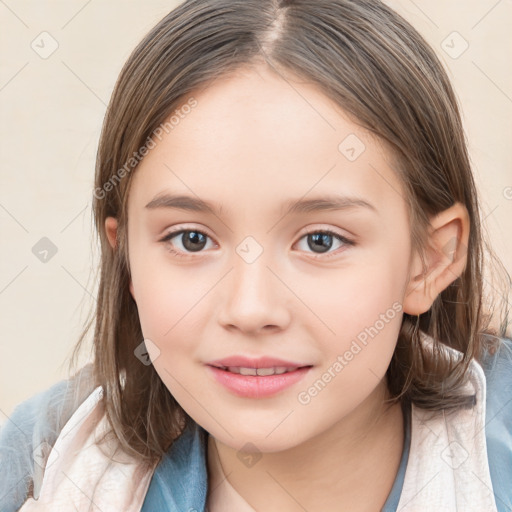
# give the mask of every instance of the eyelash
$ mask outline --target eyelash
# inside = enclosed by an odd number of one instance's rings
[[[195,232],[205,236],[206,238],[212,238],[202,231],[194,229],[178,229],[169,233],[159,241],[168,245],[167,250],[172,254],[180,258],[189,258],[194,253],[185,253],[175,250],[169,242],[173,238],[178,235],[188,232]],[[354,246],[355,242],[329,229],[325,229],[321,230],[318,229],[312,230],[303,234],[299,240],[312,234],[326,234],[332,236],[345,245],[350,246]],[[312,253],[314,259],[326,259],[335,256],[339,250],[332,252],[332,254],[327,252],[325,256],[320,253]],[[203,251],[198,251],[199,253]]]

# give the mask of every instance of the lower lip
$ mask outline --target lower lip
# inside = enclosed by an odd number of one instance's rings
[[[207,365],[207,366],[219,383],[223,384],[227,388],[234,393],[239,396],[251,398],[264,398],[275,394],[291,386],[301,380],[309,371],[312,367],[303,367],[291,372],[287,372],[279,375],[259,376],[249,376],[233,373],[213,366]]]

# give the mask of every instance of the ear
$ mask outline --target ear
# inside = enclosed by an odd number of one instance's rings
[[[423,270],[421,259],[418,253],[414,254],[410,269],[409,278],[403,303],[403,311],[414,316],[424,313],[429,310],[437,296],[463,273],[467,262],[467,248],[470,228],[468,212],[464,205],[458,202],[432,218],[430,224],[425,257],[427,268]]]
[[[118,223],[116,218],[112,217],[107,217],[105,220],[105,228],[107,237],[111,246],[116,251],[118,247],[117,235]],[[133,285],[131,278],[130,280],[129,288],[132,296],[135,300]]]
[[[117,249],[117,228],[118,226],[117,219],[113,217],[107,217],[105,220],[105,228],[108,240],[113,249]]]

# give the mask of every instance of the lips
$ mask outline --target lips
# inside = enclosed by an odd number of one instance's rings
[[[291,361],[273,357],[266,356],[258,357],[257,358],[238,355],[236,355],[213,361],[207,363],[209,366],[213,366],[224,369],[234,368],[263,369],[275,368],[296,369],[311,365],[295,361]]]
[[[279,393],[295,385],[307,375],[311,370],[312,365],[299,367],[281,374],[254,375],[254,371],[260,371],[260,369],[250,368],[245,368],[253,374],[245,374],[229,371],[230,367],[226,370],[221,367],[210,364],[206,365],[208,373],[212,376],[214,380],[232,393],[240,397],[247,398],[262,399],[270,397]]]

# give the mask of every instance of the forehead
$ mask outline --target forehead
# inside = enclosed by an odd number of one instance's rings
[[[322,93],[315,85],[281,76],[262,66],[238,71],[184,97],[174,112],[172,128],[155,139],[156,145],[143,159],[134,175],[128,207],[144,207],[162,193],[184,194],[216,203],[226,215],[238,215],[242,211],[270,209],[275,213],[290,203],[290,199],[317,197],[327,193],[355,197],[382,208],[392,202],[404,202],[404,193],[396,173],[392,170],[391,156],[377,139],[347,117],[341,108]],[[193,108],[179,109],[191,99],[197,102]]]

